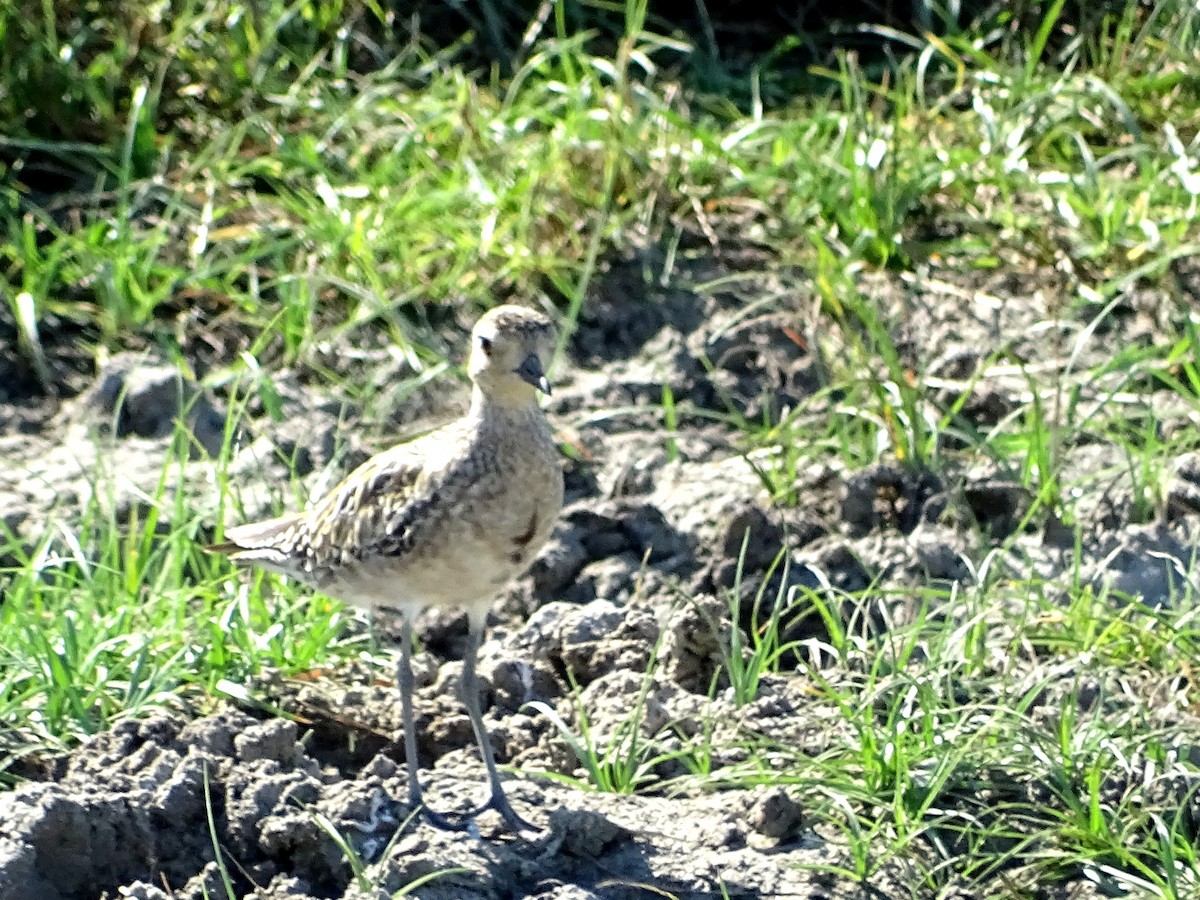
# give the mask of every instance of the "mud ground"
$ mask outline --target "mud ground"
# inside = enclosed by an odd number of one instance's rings
[[[842,841],[806,815],[804,795],[790,787],[689,787],[678,759],[650,766],[648,790],[629,796],[580,791],[538,773],[579,776],[580,764],[536,699],[573,724],[582,705],[597,736],[617,734],[638,707],[646,737],[670,735],[678,746],[710,736],[714,772],[738,767],[748,740],[760,738],[818,753],[840,721],[797,670],[766,678],[757,701],[738,709],[719,672],[733,622],[728,597],[736,582],[751,597],[782,552],[787,576],[774,569],[769,597],[792,585],[869,594],[862,612],[881,628],[906,619],[905,587],[970,581],[985,563],[1054,577],[1073,565],[1074,542],[1047,520],[1024,521],[1030,498],[1010,471],[949,453],[937,474],[877,461],[851,471],[840,458],[813,460],[787,480],[795,505],[772,504],[759,472],[773,464],[769,451],[740,452],[740,433],[721,420],[733,408],[749,419],[796,409],[818,389],[841,337],[820,317],[804,275],[744,277],[737,293],[701,293],[646,284],[642,259],[612,263],[586,305],[547,409],[567,447],[567,504],[555,535],[529,573],[498,602],[481,660],[488,720],[501,760],[525,773],[506,777],[515,807],[545,830],[531,837],[504,834],[492,813],[480,817],[477,834],[445,834],[414,819],[406,806],[397,696],[385,673],[350,667],[313,683],[272,680],[248,687],[294,713],[296,722],[229,705],[215,715],[125,722],[66,757],[24,765],[25,782],[0,797],[0,900],[226,897],[222,864],[238,897],[387,898],[410,885],[418,898],[571,898],[717,897],[894,898],[920,896],[903,873],[886,868],[865,885],[829,873],[850,864]],[[200,509],[218,509],[204,452],[220,447],[227,396],[198,388],[140,347],[98,363],[66,325],[46,335],[54,382],[46,391],[13,353],[0,357],[0,513],[6,526],[31,543],[56,519],[72,519],[104,472],[118,513],[131,513],[162,470],[175,418],[185,416],[199,450],[179,489]],[[1020,406],[1029,379],[989,354],[1003,346],[1006,359],[1042,360],[1048,380],[1102,358],[1113,340],[1158,342],[1170,326],[1171,298],[1131,295],[1115,326],[1078,350],[1070,342],[1085,322],[1067,317],[1051,271],[961,276],[949,271],[861,276],[860,287],[900,329],[900,346],[944,402],[958,402],[967,421],[984,430]],[[314,370],[275,370],[282,422],[253,407],[232,465],[247,514],[271,512],[292,466],[317,493],[337,475],[410,430],[455,414],[467,399],[465,385],[450,378],[402,397],[388,392],[407,375],[403,362],[369,341],[349,354],[331,346],[323,365],[380,386],[371,416],[358,415]],[[1084,574],[1154,603],[1170,602],[1190,564],[1200,492],[1200,460],[1176,459],[1162,517],[1138,517],[1129,480],[1103,446],[1083,443],[1064,449],[1078,482],[1092,485],[1076,503]],[[466,624],[459,616],[429,614],[421,621],[417,707],[429,801],[440,809],[468,809],[485,784],[464,712],[453,691]],[[236,333],[222,343],[196,341],[192,363],[199,376],[240,349]],[[1165,431],[1190,425],[1166,393],[1150,398]],[[664,428],[663,384],[682,413],[676,431]],[[819,619],[792,622],[792,639],[821,638]],[[729,271],[715,261],[689,273],[697,284]],[[1106,386],[1085,383],[1079,402],[1101,402]],[[464,321],[447,327],[449,348],[470,324]],[[1047,321],[1065,337],[1047,342]],[[355,874],[348,849],[366,866]],[[386,614],[374,626],[389,635]]]

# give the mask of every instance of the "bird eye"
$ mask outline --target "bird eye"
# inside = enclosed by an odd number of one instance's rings
[[[491,339],[485,336],[479,336],[479,344],[480,348],[486,355],[490,355],[493,347],[493,343]]]

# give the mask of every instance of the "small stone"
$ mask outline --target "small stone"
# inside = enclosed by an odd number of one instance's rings
[[[794,800],[781,788],[772,788],[756,801],[749,811],[747,818],[750,825],[756,832],[770,838],[781,839],[796,827],[802,816],[802,810],[799,804]]]
[[[909,533],[920,523],[925,505],[930,499],[943,491],[943,485],[935,474],[926,470],[916,471],[893,463],[876,463],[847,477],[841,513],[843,519],[854,536],[861,536],[881,527],[894,528],[905,534]]]
[[[551,831],[562,834],[561,850],[571,856],[582,859],[599,857],[614,843],[628,839],[629,833],[626,829],[597,812],[586,810],[568,810],[559,808],[549,814],[549,826]]]
[[[1022,484],[993,478],[971,480],[963,487],[963,497],[980,528],[997,538],[1007,537],[1013,532],[1027,513],[1031,498],[1027,489]]]
[[[748,500],[732,514],[721,541],[721,552],[725,560],[741,565],[742,570],[746,572],[760,571],[770,566],[781,550],[784,537],[783,529],[769,518],[764,510],[755,502]]]
[[[559,530],[544,547],[535,560],[530,570],[535,590],[540,597],[551,598],[572,583],[589,560],[589,555],[582,541],[582,535],[577,529],[569,528]]]
[[[918,544],[916,548],[917,556],[929,579],[952,582],[965,582],[971,579],[971,570],[965,559],[950,545],[941,541],[927,541]]]
[[[91,390],[86,394],[81,408],[97,418],[101,427],[115,422],[116,437],[168,438],[182,422],[188,430],[195,449],[202,449],[210,456],[219,456],[224,440],[227,417],[204,394],[194,382],[185,378],[175,366],[150,362],[140,355],[129,353],[115,355],[104,366]]]
[[[710,595],[700,595],[673,613],[666,623],[662,653],[665,675],[690,692],[704,694],[710,689],[714,675],[724,664],[724,654],[732,644],[732,627],[729,604]]]
[[[630,537],[639,555],[651,563],[662,561],[686,552],[688,548],[688,543],[685,537],[668,523],[661,510],[652,505],[647,504],[629,508],[622,516],[622,528]]]

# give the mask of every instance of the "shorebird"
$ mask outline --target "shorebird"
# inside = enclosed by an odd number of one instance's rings
[[[553,348],[554,328],[547,316],[522,307],[504,304],[481,317],[473,329],[468,370],[474,386],[469,410],[461,419],[407,443],[399,444],[370,458],[308,510],[227,529],[224,542],[205,548],[240,563],[254,565],[289,577],[362,609],[392,606],[402,613],[401,652],[397,676],[401,699],[410,803],[435,827],[464,830],[485,810],[494,809],[513,830],[536,830],[513,810],[498,775],[490,739],[482,718],[475,664],[488,610],[498,591],[526,569],[551,533],[562,505],[563,481],[559,455],[536,393],[551,393],[544,366]],[[476,809],[452,818],[429,809],[422,801],[413,713],[412,620],[426,606],[466,608],[470,627],[460,687],[489,780],[489,798]]]

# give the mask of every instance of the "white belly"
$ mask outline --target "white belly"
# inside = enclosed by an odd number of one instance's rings
[[[384,558],[369,559],[343,568],[335,580],[321,586],[323,592],[360,608],[371,609],[378,606],[394,607],[411,616],[427,607],[465,608],[472,617],[482,619],[496,596],[525,567],[515,565],[508,559],[497,558],[492,548],[482,541],[460,537],[454,552],[432,552],[404,557],[402,561]]]

